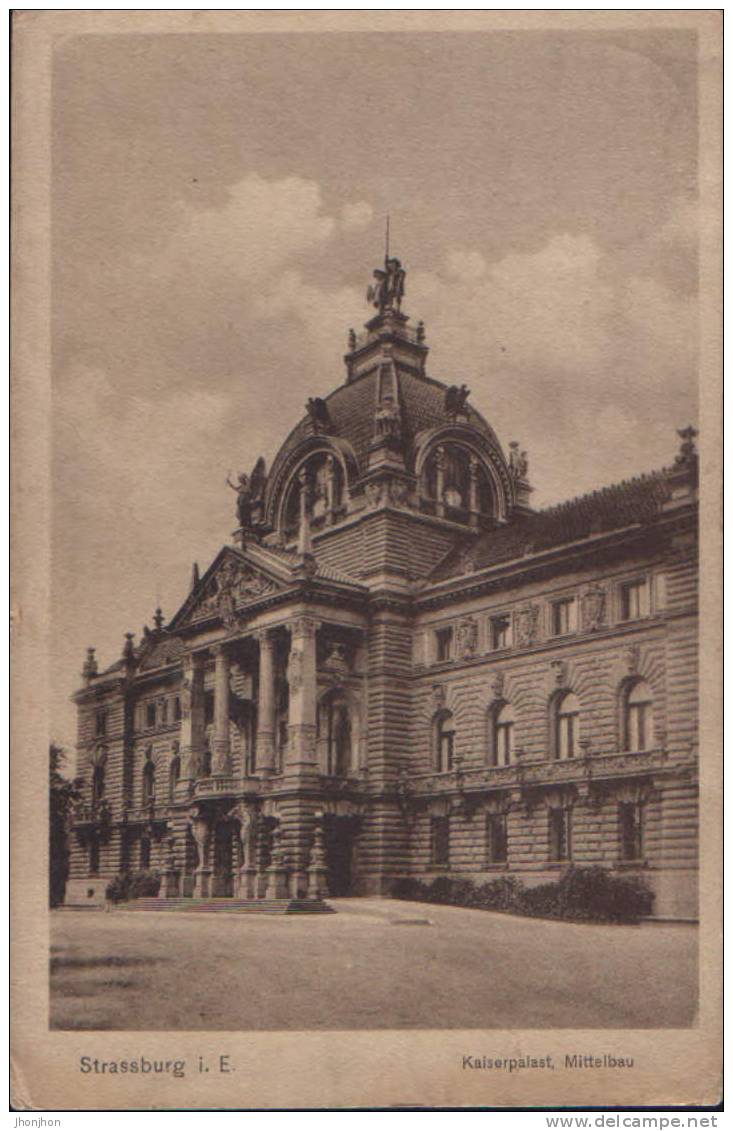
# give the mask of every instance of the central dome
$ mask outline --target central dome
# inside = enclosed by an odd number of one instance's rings
[[[433,379],[425,371],[428,350],[423,323],[414,326],[400,308],[406,274],[397,259],[386,259],[367,295],[378,311],[366,324],[361,335],[350,330],[345,382],[324,398],[309,398],[306,414],[291,431],[276,456],[257,503],[257,527],[270,543],[292,541],[307,515],[311,526],[332,526],[360,510],[388,502],[437,519],[476,529],[504,523],[517,505],[525,507],[528,495],[522,464],[515,451],[507,463],[495,433],[482,415],[467,403],[470,390]]]

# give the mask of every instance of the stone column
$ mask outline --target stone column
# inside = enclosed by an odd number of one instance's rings
[[[181,770],[176,792],[185,795],[189,792],[192,782],[199,776],[202,758],[204,737],[204,693],[202,660],[200,654],[191,654],[184,659],[183,674],[183,685],[181,691],[181,713],[180,748]]]
[[[472,528],[478,525],[479,512],[478,481],[479,467],[477,458],[473,455],[469,456],[469,521]]]
[[[228,775],[231,771],[230,737],[229,720],[229,657],[224,645],[215,645],[212,649],[215,659],[214,720],[214,734],[212,746],[212,775]]]
[[[283,858],[283,851],[281,843],[281,831],[279,826],[273,831],[271,863],[267,870],[267,881],[266,896],[267,900],[276,899],[284,899],[289,897],[287,867]]]
[[[275,768],[275,730],[276,726],[275,713],[276,706],[275,695],[275,642],[271,631],[263,630],[258,633],[259,647],[259,690],[256,743],[256,770],[264,776],[273,775]]]
[[[335,519],[335,463],[333,455],[329,455],[326,459],[326,522],[332,524]]]
[[[445,451],[442,445],[437,448],[436,455],[436,515],[443,518],[445,514],[444,489],[445,491]]]
[[[316,634],[318,622],[305,614],[290,622],[291,644],[288,667],[289,700],[288,747],[285,774],[316,773]]]

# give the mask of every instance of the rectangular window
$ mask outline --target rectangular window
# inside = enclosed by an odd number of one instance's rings
[[[96,711],[95,728],[96,737],[101,737],[106,736],[107,730],[107,713],[105,709],[100,709]]]
[[[89,844],[89,872],[90,876],[98,876],[100,865],[100,843],[94,836]]]
[[[453,631],[451,627],[446,627],[436,631],[435,635],[436,645],[436,658],[438,662],[449,660],[451,658],[452,646],[452,639]]]
[[[431,822],[431,860],[433,865],[444,866],[449,865],[449,817],[432,817]]]
[[[167,724],[168,718],[168,700],[162,700],[160,704],[160,720],[163,725]]]
[[[156,706],[154,702],[150,702],[146,704],[145,711],[145,723],[147,728],[154,728],[156,725]]]
[[[489,864],[503,864],[507,862],[508,855],[507,848],[507,817],[505,813],[488,814],[487,821],[487,858]]]
[[[205,725],[213,724],[214,720],[214,690],[206,690],[204,697],[204,717]]]
[[[643,815],[642,806],[635,802],[620,802],[618,809],[620,852],[621,861],[638,861],[643,859]]]
[[[492,650],[498,650],[507,648],[511,646],[511,618],[507,613],[503,615],[492,617],[490,621],[490,645]]]
[[[550,860],[554,862],[563,862],[571,859],[571,832],[572,810],[568,808],[554,808],[549,811],[549,840]]]
[[[175,696],[173,702],[173,715],[175,721],[180,721],[182,716],[181,705],[181,701],[180,696]]]
[[[552,631],[553,635],[564,635],[576,631],[576,603],[573,597],[554,602],[552,606]]]
[[[649,612],[648,585],[644,579],[629,582],[621,585],[621,616],[623,620],[633,620],[647,616]]]

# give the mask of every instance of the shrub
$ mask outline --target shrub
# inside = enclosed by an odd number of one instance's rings
[[[427,900],[432,903],[445,904],[453,902],[452,897],[454,886],[454,882],[450,877],[444,876],[439,876],[427,887]]]
[[[557,918],[562,917],[562,905],[560,897],[560,889],[558,883],[550,882],[527,888],[523,888],[518,892],[514,908],[521,914],[534,917],[549,918]]]
[[[129,882],[130,878],[129,873],[122,873],[115,876],[107,885],[105,894],[108,901],[116,903],[124,901],[128,898]]]
[[[130,880],[129,893],[128,898],[131,899],[154,896],[158,895],[161,883],[161,875],[156,871],[139,871],[131,876]]]
[[[654,895],[640,877],[615,876],[600,867],[582,868],[571,867],[559,881],[559,895],[563,916],[567,918],[634,922],[641,916],[651,913]]]
[[[426,900],[427,885],[415,878],[409,877],[402,877],[396,881],[392,886],[391,893],[391,897],[396,899],[407,900],[422,901]]]
[[[558,881],[527,887],[517,878],[505,875],[478,885],[471,880],[439,876],[428,885],[412,877],[404,877],[395,883],[391,894],[395,898],[511,912],[533,917],[608,922],[636,922],[640,916],[650,914],[653,903],[653,894],[642,878],[630,876],[616,876],[599,867],[580,868],[570,866]]]
[[[475,886],[471,906],[493,910],[507,910],[513,908],[517,903],[519,896],[523,889],[521,881],[510,876],[502,876],[494,880]]]
[[[115,903],[143,897],[157,896],[160,890],[161,878],[159,873],[155,871],[140,871],[133,873],[121,873],[117,875],[108,883],[105,894],[108,900]]]

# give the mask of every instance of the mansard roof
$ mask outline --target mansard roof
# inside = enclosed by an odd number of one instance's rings
[[[462,539],[437,566],[430,578],[431,582],[446,580],[466,574],[466,560],[470,558],[472,572],[603,533],[652,522],[671,495],[667,471],[661,470],[627,480],[536,512],[515,515],[508,524],[474,538]]]

